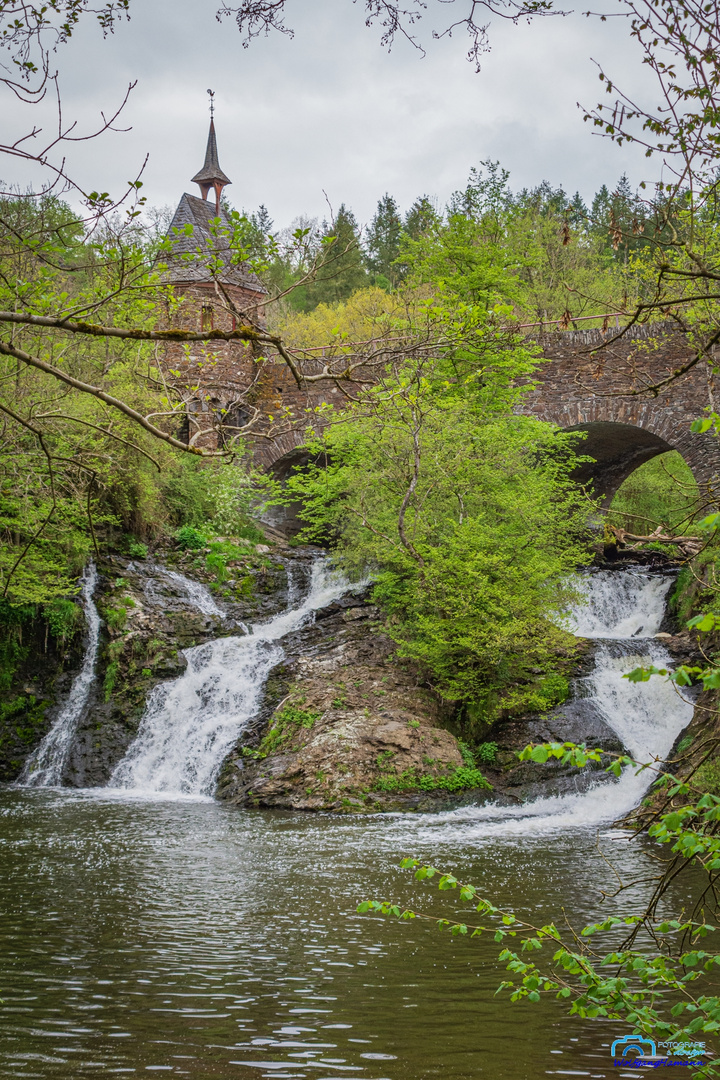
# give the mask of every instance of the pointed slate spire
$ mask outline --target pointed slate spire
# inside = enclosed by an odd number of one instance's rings
[[[192,178],[192,182],[197,183],[200,187],[203,199],[207,200],[209,190],[214,188],[216,199],[216,206],[219,210],[221,192],[223,187],[232,183],[219,166],[217,144],[214,123],[214,118],[211,114],[211,119],[204,165],[200,171]]]

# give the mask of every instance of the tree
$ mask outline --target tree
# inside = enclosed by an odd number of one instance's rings
[[[658,394],[700,361],[714,366],[713,350],[720,337],[720,308],[717,304],[720,269],[714,237],[719,179],[716,166],[720,135],[720,22],[717,5],[673,0],[623,0],[622,5],[630,20],[630,32],[639,45],[643,62],[656,77],[657,100],[636,100],[623,91],[603,69],[599,75],[613,101],[587,110],[584,117],[618,145],[631,142],[644,148],[647,156],[660,156],[667,172],[650,203],[651,219],[644,228],[643,259],[638,267],[646,282],[646,294],[638,304],[627,303],[628,326],[658,318],[672,318],[694,347],[694,357],[662,382],[630,393]],[[630,238],[627,229],[617,228],[612,241],[617,246]]]
[[[585,203],[579,192],[576,192],[566,208],[566,215],[569,225],[578,230],[582,230],[586,228],[589,214]]]
[[[511,199],[511,193],[508,185],[509,173],[498,161],[485,160],[477,167],[472,167],[465,189],[456,191],[452,194],[447,211],[452,215],[460,214],[475,220],[495,221],[499,222]]]
[[[397,282],[399,269],[396,263],[400,250],[400,239],[402,224],[397,204],[393,197],[386,193],[378,202],[377,209],[367,233],[366,244],[366,257],[368,269],[375,275],[383,279],[390,287]]]
[[[367,283],[367,276],[364,266],[357,222],[352,212],[342,203],[333,222],[324,224],[321,240],[324,245],[324,252],[318,263],[312,282],[306,288],[306,311],[319,303],[332,303],[346,298]]]
[[[552,426],[513,415],[538,363],[526,342],[497,324],[502,295],[514,287],[502,265],[502,253],[477,241],[478,225],[464,217],[454,216],[443,230],[408,247],[409,277],[391,298],[386,317],[392,337],[404,339],[403,351],[387,356],[372,385],[340,412],[325,408],[325,434],[307,448],[317,464],[289,481],[288,499],[303,498],[308,539],[333,538],[335,557],[352,573],[374,570],[376,599],[389,614],[388,630],[404,656],[415,659],[447,700],[473,703],[490,721],[499,710],[549,706],[542,690],[559,650],[571,648],[570,637],[554,625],[551,614],[562,610],[572,592],[566,573],[585,558],[586,523],[591,504],[570,478],[575,463],[576,436],[559,434]],[[295,321],[289,335],[309,346],[303,326],[323,332],[320,317],[336,325],[340,350],[347,330],[369,333],[375,314],[370,304],[360,310],[358,294],[352,301]]]
[[[433,31],[433,38],[451,37],[456,30],[463,27],[469,39],[468,58],[479,69],[481,55],[489,48],[488,25],[477,21],[478,11],[517,22],[521,19],[556,14],[551,0],[460,0],[460,15],[443,29]],[[421,0],[409,0],[408,7],[398,0],[365,0],[366,25],[379,24],[382,29],[382,44],[391,49],[396,37],[400,36],[417,48],[423,50],[415,29],[421,21],[428,5]],[[223,1],[218,17],[233,16],[242,35],[245,48],[254,38],[274,31],[293,37],[293,31],[284,22],[285,10],[288,0],[243,0],[240,4]],[[445,17],[448,0],[436,0],[437,4],[443,4],[442,12]],[[457,0],[449,0],[454,5]]]
[[[559,653],[571,654],[574,646],[569,636],[555,625],[552,616],[565,610],[571,592],[566,575],[586,558],[583,541],[589,508],[570,476],[576,460],[572,450],[575,441],[530,418],[512,418],[498,403],[506,396],[495,382],[489,346],[482,360],[484,388],[469,386],[466,394],[441,389],[441,368],[424,364],[401,369],[383,381],[381,390],[331,420],[324,439],[308,448],[322,463],[290,482],[290,495],[304,498],[304,515],[313,523],[307,537],[338,536],[333,552],[342,566],[356,573],[372,568],[375,578],[374,597],[388,615],[387,629],[402,656],[414,659],[445,700],[469,704],[488,724],[503,712],[518,713],[555,704],[547,692]]]
[[[422,236],[429,233],[440,220],[440,216],[432,199],[425,194],[416,199],[406,214],[403,224],[403,231],[413,240],[417,240]]]

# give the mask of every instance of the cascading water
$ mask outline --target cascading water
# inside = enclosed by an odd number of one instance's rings
[[[228,616],[218,605],[207,587],[199,582],[189,579],[179,572],[170,570],[162,566],[156,565],[152,567],[155,575],[159,575],[176,587],[189,603],[203,614],[224,619]],[[167,605],[167,599],[158,587],[157,577],[151,577],[146,581],[144,589],[147,599],[158,606]]]
[[[93,599],[97,581],[97,571],[94,564],[90,563],[81,577],[81,598],[87,624],[87,642],[82,668],[74,680],[67,701],[52,727],[38,748],[29,758],[19,781],[22,786],[47,787],[61,785],[64,769],[78,723],[85,707],[94,677],[100,630],[100,618]]]
[[[639,666],[673,667],[671,657],[663,645],[652,637],[659,632],[665,612],[665,600],[674,578],[627,570],[592,572],[582,577],[579,587],[587,602],[574,610],[569,627],[578,636],[598,640],[594,671],[584,680],[586,693],[633,757],[642,763],[666,757],[679,733],[690,723],[694,705],[659,675],[643,683],[632,683],[622,675]],[[491,803],[438,815],[429,831],[437,838],[438,829],[455,826],[464,819],[472,836],[544,834],[559,829],[596,825],[617,820],[637,806],[653,778],[653,773],[626,768],[617,782],[602,782],[583,793],[541,798],[514,808]]]
[[[222,762],[257,709],[262,691],[270,671],[283,657],[281,639],[311,619],[315,611],[327,605],[349,590],[349,582],[318,561],[313,568],[308,596],[298,606],[288,609],[265,624],[254,625],[251,636],[223,638],[186,650],[188,665],[186,672],[176,680],[159,686],[152,692],[136,739],[111,776],[108,787],[129,790],[139,793],[167,793],[210,797]]]

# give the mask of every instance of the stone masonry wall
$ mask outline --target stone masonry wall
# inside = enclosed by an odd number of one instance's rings
[[[712,436],[691,434],[690,423],[715,404],[716,379],[704,361],[658,393],[635,396],[634,392],[661,381],[692,358],[693,352],[684,335],[666,325],[633,328],[615,342],[616,330],[562,331],[540,335],[537,340],[546,361],[537,371],[538,388],[528,394],[522,411],[565,429],[582,428],[588,432],[581,451],[597,459],[597,464],[584,466],[580,480],[594,480],[597,491],[610,499],[620,484],[638,466],[658,454],[674,449],[682,454],[701,484],[720,476],[720,441]],[[343,392],[328,382],[300,390],[282,361],[269,359],[263,366],[255,399],[268,414],[284,405],[316,427],[319,423],[314,411],[324,400],[342,404]],[[305,422],[293,431],[257,446],[255,453],[257,463],[281,476],[297,459],[297,448],[304,440]]]

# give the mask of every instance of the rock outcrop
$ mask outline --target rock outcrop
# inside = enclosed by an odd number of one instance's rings
[[[457,739],[441,725],[441,708],[437,697],[419,682],[413,667],[398,660],[392,643],[382,632],[375,608],[352,597],[318,613],[316,623],[285,642],[287,659],[270,683],[266,701],[253,730],[225,764],[218,787],[218,796],[234,804],[304,810],[367,811],[396,808],[430,808],[457,798],[459,792],[483,798],[489,790],[480,773],[465,763]]]

